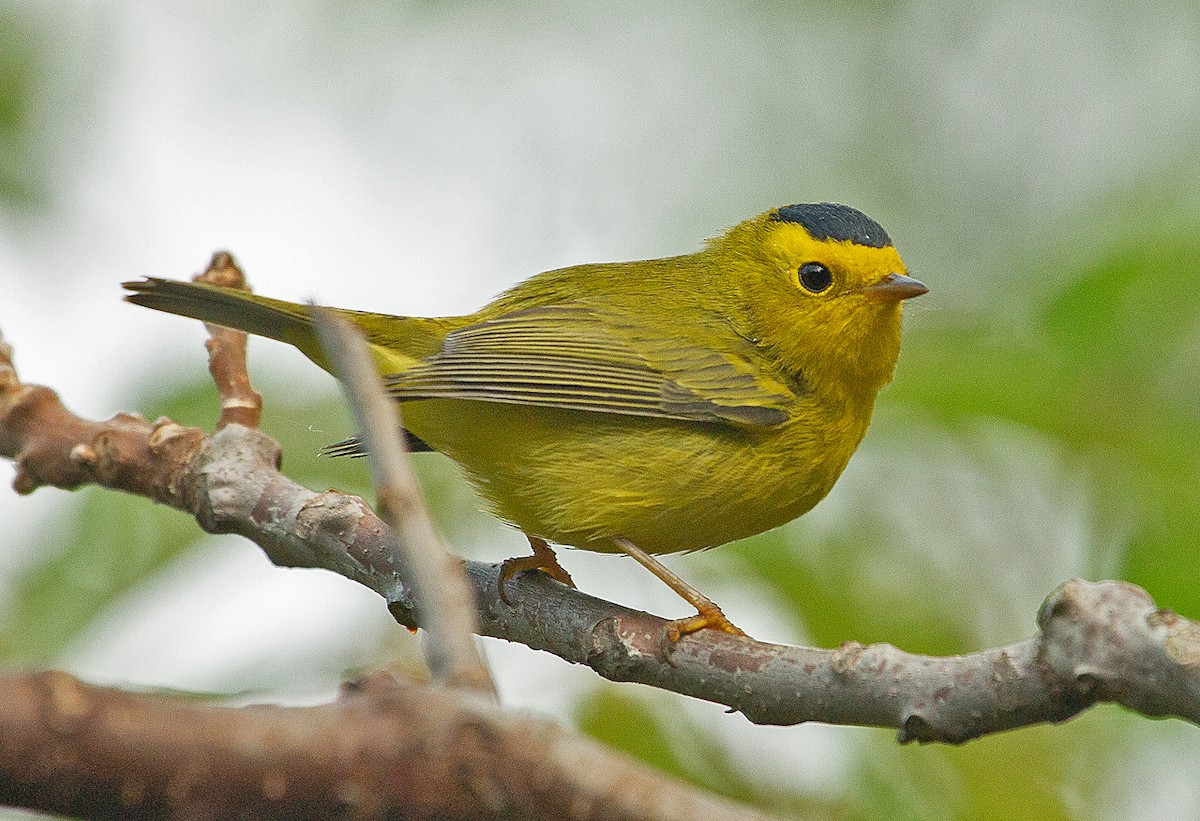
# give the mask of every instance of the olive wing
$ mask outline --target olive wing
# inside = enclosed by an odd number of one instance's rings
[[[750,356],[718,352],[663,331],[641,327],[627,318],[606,317],[591,305],[571,304],[522,309],[449,332],[438,352],[405,371],[386,377],[390,393],[399,401],[446,398],[496,402],[755,427],[772,427],[786,422],[793,395],[780,381],[768,376]],[[724,333],[747,346],[752,345],[725,328]]]

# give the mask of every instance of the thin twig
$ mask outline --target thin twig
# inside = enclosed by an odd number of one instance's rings
[[[378,509],[388,523],[405,562],[416,601],[419,626],[426,631],[425,652],[433,678],[449,686],[468,688],[495,696],[495,687],[475,643],[479,629],[474,598],[459,560],[451,557],[436,533],[408,459],[398,417],[399,406],[387,398],[368,351],[366,340],[359,330],[333,312],[312,305],[311,314],[325,354],[346,393],[368,453],[377,493]]]
[[[235,423],[256,429],[259,424],[262,410],[262,396],[251,386],[247,366],[247,334],[241,331],[209,323],[204,323],[210,337],[205,346],[209,353],[209,368],[221,400],[221,412],[216,426],[218,430]],[[205,271],[195,277],[195,281],[245,290],[249,290],[244,274],[228,252],[217,251]]]

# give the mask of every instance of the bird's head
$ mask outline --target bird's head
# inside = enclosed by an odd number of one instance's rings
[[[928,292],[926,286],[910,275],[886,231],[877,222],[854,208],[834,203],[784,205],[740,224],[711,244],[710,249],[725,258],[725,265],[744,265],[740,283],[750,312],[753,334],[786,371],[817,387],[823,384],[872,395],[890,380],[898,354],[902,301]]]

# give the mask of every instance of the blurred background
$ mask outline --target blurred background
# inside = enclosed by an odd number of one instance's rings
[[[568,264],[682,254],[745,217],[784,203],[829,200],[852,204],[880,220],[930,294],[907,305],[904,354],[865,443],[831,496],[802,521],[740,544],[668,561],[758,639],[819,644],[886,641],[919,653],[962,653],[1030,636],[1039,602],[1064,579],[1121,577],[1145,586],[1161,605],[1200,618],[1200,277],[1200,6],[1176,2],[982,2],[553,4],[294,0],[269,3],[0,2],[0,324],[24,380],[54,386],[76,412],[98,418],[124,409],[210,427],[217,414],[198,323],[122,304],[118,282],[143,275],[190,277],[218,247],[232,249],[260,294],[396,313],[461,314],[531,273]],[[108,492],[43,490],[26,499],[0,488],[0,653],[10,667],[60,666],[95,682],[224,694],[241,701],[308,703],[330,699],[344,676],[378,666],[419,669],[417,645],[371,593],[327,572],[276,569],[247,541],[206,536],[185,515]],[[632,685],[614,685],[548,655],[486,639],[506,704],[546,712],[681,777],[785,815],[847,819],[1200,819],[1200,737],[1195,728],[1100,707],[1063,726],[1026,729],[955,748],[898,746],[891,731],[817,726],[759,728],[714,706]],[[293,349],[256,339],[251,372],[266,398],[266,429],[283,442],[286,472],[311,487],[370,493],[361,463],[316,459],[318,447],[352,432],[334,383]],[[484,515],[445,459],[416,458],[442,528],[464,555],[493,561],[525,551],[523,539]],[[688,609],[648,574],[622,559],[567,550],[561,557],[582,589],[670,617]]]

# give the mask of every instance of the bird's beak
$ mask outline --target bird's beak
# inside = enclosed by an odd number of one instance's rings
[[[928,287],[918,280],[909,276],[891,273],[879,282],[864,289],[864,293],[867,297],[875,299],[902,300],[928,293]]]

